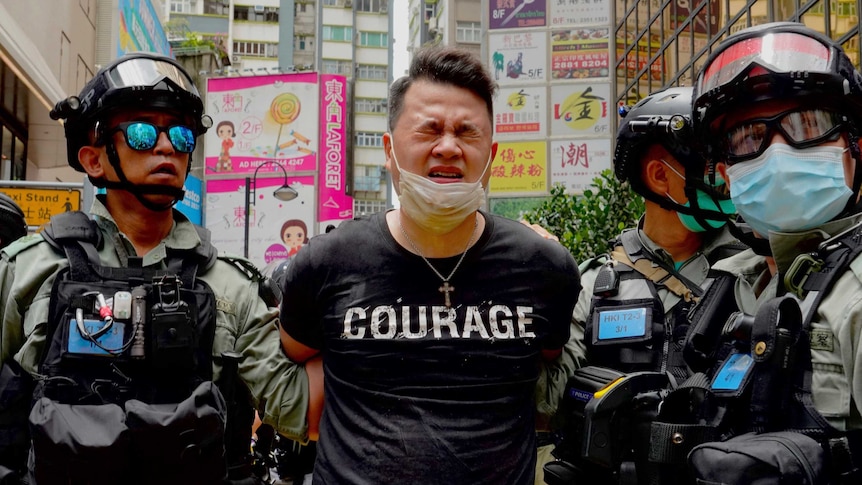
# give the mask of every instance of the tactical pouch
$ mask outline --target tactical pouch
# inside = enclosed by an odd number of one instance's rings
[[[227,475],[224,438],[226,418],[226,404],[221,394],[212,382],[204,382],[195,389],[191,396],[177,404],[149,404],[136,400],[128,400],[125,405],[127,424],[130,430],[133,476],[142,484],[219,484]]]
[[[828,483],[828,474],[825,468],[826,456],[821,446],[813,439],[801,433],[782,431],[759,434],[750,433],[738,436],[723,442],[710,442],[699,445],[690,452],[688,459],[695,483],[699,485],[745,485],[749,484],[766,485],[792,484],[799,485],[812,485]]]
[[[130,435],[122,408],[114,404],[92,405],[74,405],[64,404],[42,397],[36,403],[30,413],[30,421],[33,449],[31,465],[37,484],[44,485],[78,483],[99,484],[122,483],[129,475],[129,457]]]
[[[30,422],[33,445],[30,467],[37,484],[42,485],[78,483],[97,484],[216,484],[225,479],[227,472],[225,460],[224,436],[226,409],[224,398],[212,382],[204,382],[184,401],[172,404],[150,404],[134,399],[126,401],[125,410],[116,404],[88,405],[63,404],[45,397],[39,398],[30,414]]]

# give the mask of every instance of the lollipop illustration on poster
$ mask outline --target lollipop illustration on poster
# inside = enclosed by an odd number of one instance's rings
[[[207,109],[216,124],[228,122],[235,128],[229,149],[229,163],[225,163],[225,133],[207,133],[205,150],[207,172],[213,174],[246,174],[261,166],[261,172],[270,172],[277,169],[274,165],[261,165],[266,161],[275,159],[289,171],[315,170],[319,140],[318,105],[319,95],[316,74],[292,74],[208,79]]]
[[[313,153],[313,150],[309,147],[310,139],[297,131],[292,130],[287,134],[290,138],[282,142],[284,128],[292,123],[299,117],[301,110],[301,104],[299,99],[294,93],[282,93],[273,99],[270,106],[270,115],[273,121],[279,126],[278,133],[274,144],[272,150],[276,158],[284,158],[296,153],[307,154]]]

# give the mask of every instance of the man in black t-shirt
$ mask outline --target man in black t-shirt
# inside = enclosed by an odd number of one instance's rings
[[[290,357],[316,370],[322,357],[325,379],[309,369],[310,423],[315,424],[325,395],[326,406],[319,421],[318,457],[314,473],[314,484],[532,484],[535,464],[534,393],[540,360],[556,358],[568,337],[570,317],[580,285],[575,260],[561,245],[542,238],[522,224],[481,212],[497,143],[492,141],[494,83],[478,58],[462,50],[438,47],[422,49],[412,61],[409,73],[390,87],[390,133],[383,135],[388,165],[399,193],[400,209],[345,223],[332,233],[314,238],[289,267],[281,313],[284,346]]]

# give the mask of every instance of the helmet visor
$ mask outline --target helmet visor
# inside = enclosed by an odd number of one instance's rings
[[[115,65],[107,74],[115,88],[125,88],[139,86],[152,87],[164,79],[169,79],[179,87],[189,92],[196,93],[197,91],[190,77],[177,66],[171,63],[162,60],[142,58],[133,58]]]
[[[775,73],[786,73],[799,71],[810,72],[832,73],[831,66],[832,54],[830,48],[814,38],[794,32],[779,32],[741,40],[729,46],[718,54],[706,68],[699,81],[698,92],[705,93],[732,82],[742,73],[755,63]]]

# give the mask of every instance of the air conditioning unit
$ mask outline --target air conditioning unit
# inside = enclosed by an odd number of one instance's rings
[[[428,21],[428,29],[429,31],[438,29],[437,28],[437,18],[435,17],[431,17]]]
[[[379,12],[383,14],[389,13],[388,12],[388,6],[386,5],[384,5],[380,7]]]
[[[265,11],[265,7],[261,5],[255,5],[253,8],[255,13],[264,13]]]
[[[232,55],[231,58],[231,62],[232,64],[236,64],[240,63],[242,59],[241,56],[237,55]]]
[[[344,7],[347,8],[352,8],[353,6],[353,1],[351,0],[344,0]]]

